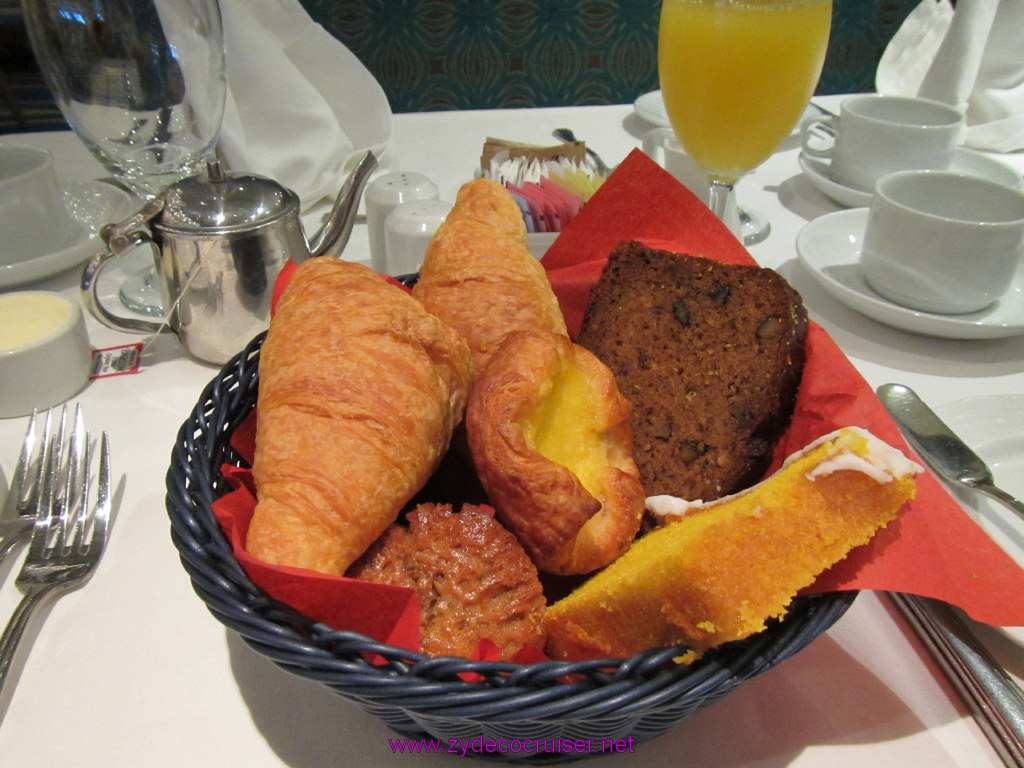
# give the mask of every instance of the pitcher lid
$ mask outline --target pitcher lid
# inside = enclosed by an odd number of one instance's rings
[[[208,163],[207,172],[183,180],[169,187],[163,194],[164,202],[159,224],[161,228],[190,232],[210,232],[245,229],[270,223],[298,211],[300,201],[294,192],[271,179],[250,173],[231,173],[224,171],[221,161],[215,160]]]

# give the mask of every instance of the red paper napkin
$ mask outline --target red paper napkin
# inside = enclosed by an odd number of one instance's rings
[[[906,592],[940,599],[962,608],[977,621],[1003,626],[1024,626],[1024,571],[978,527],[930,473],[919,475],[917,498],[905,507],[899,519],[820,578],[812,591],[867,590]],[[573,336],[578,332],[591,285],[596,282],[610,250],[621,240],[641,240],[650,246],[735,263],[755,263],[747,251],[694,195],[640,151],[632,152],[547,251],[543,261]],[[910,455],[914,456],[873,391],[824,330],[812,322],[808,342],[808,356],[792,423],[776,450],[773,471],[785,456],[798,450],[817,437],[844,426],[861,426]]]
[[[820,578],[809,592],[861,589],[906,592],[937,598],[958,606],[979,621],[1003,626],[1024,625],[1024,572],[969,517],[929,473],[919,476],[917,499],[905,507],[899,519]],[[629,155],[552,245],[543,260],[573,336],[578,332],[591,286],[596,282],[610,250],[621,240],[638,239],[651,246],[736,263],[754,263],[748,252],[699,200],[639,151]],[[242,545],[255,502],[249,471],[229,468],[224,471],[236,490],[215,502],[214,511],[233,544],[236,557],[254,582],[274,597],[335,628],[361,632],[381,642],[412,649],[418,648],[419,627],[417,601],[412,591],[322,575],[298,569],[269,566],[249,556]],[[872,390],[823,329],[811,323],[806,364],[792,424],[776,448],[773,470],[788,456],[821,435],[843,426],[860,426],[913,456]],[[253,424],[251,419],[237,429],[232,441],[244,457],[252,458]],[[493,658],[493,647],[483,642],[478,658]],[[520,656],[522,662],[535,661],[536,653]],[[286,274],[277,286],[281,291],[288,280]]]

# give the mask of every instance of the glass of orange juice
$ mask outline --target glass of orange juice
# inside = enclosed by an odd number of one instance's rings
[[[816,87],[824,61],[831,22],[832,0],[664,0],[660,17],[658,55],[660,85],[670,123],[684,149],[706,173],[711,186],[710,207],[723,221],[734,204],[734,186],[739,178],[764,162],[793,130]],[[746,232],[735,232],[748,246],[767,237],[768,223],[748,218]]]

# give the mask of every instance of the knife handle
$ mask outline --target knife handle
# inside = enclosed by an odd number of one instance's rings
[[[957,614],[945,603],[908,594],[890,593],[891,598],[962,697],[982,729],[1006,765],[1012,768],[1024,768],[1024,693]]]

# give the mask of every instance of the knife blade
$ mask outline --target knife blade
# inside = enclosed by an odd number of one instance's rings
[[[910,388],[899,384],[886,384],[878,387],[877,394],[913,447],[927,464],[944,479],[951,483],[965,487],[992,497],[1024,518],[1024,503],[995,485],[991,471],[984,461],[961,440]]]

